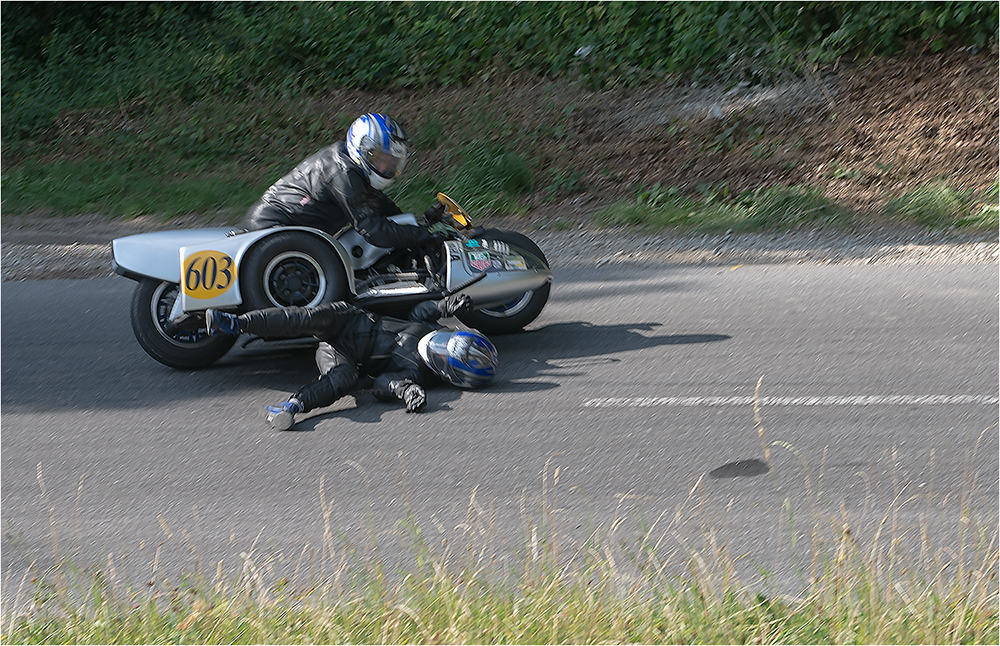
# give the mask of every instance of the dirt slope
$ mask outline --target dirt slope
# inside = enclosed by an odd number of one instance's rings
[[[918,186],[943,178],[954,188],[981,190],[997,180],[1000,120],[998,113],[998,64],[994,54],[961,50],[937,54],[918,52],[856,64],[840,63],[833,68],[767,87],[739,84],[734,87],[696,87],[665,80],[648,86],[594,92],[572,83],[554,84],[540,79],[509,78],[501,85],[491,82],[469,88],[444,91],[431,103],[424,94],[412,96],[351,93],[332,98],[348,109],[384,104],[411,124],[423,123],[433,111],[443,125],[470,121],[462,113],[480,97],[489,96],[489,109],[512,123],[518,133],[537,133],[536,153],[548,159],[549,171],[538,176],[538,190],[531,202],[535,216],[569,216],[632,194],[635,186],[675,186],[695,196],[706,185],[727,184],[731,193],[764,186],[806,184],[823,188],[830,197],[861,212],[876,213],[886,201]],[[430,169],[441,161],[432,152],[418,161]]]
[[[566,97],[556,105],[574,105],[570,115],[574,137],[568,141],[568,168],[587,169],[583,182],[598,201],[630,194],[633,182],[648,188],[657,182],[695,193],[697,185],[727,183],[733,193],[762,186],[804,184],[822,187],[831,198],[862,212],[876,212],[887,200],[920,185],[943,179],[956,188],[981,190],[997,180],[1000,122],[998,115],[998,69],[995,57],[961,51],[937,55],[913,55],[869,61],[855,68],[843,66],[827,74],[767,88],[739,85],[732,89],[655,87]],[[526,119],[534,118],[531,105],[545,105],[528,91],[515,105]]]

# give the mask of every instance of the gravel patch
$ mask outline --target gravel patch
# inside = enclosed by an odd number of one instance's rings
[[[83,278],[106,277],[115,275],[111,267],[110,247],[106,244],[34,245],[10,245],[0,242],[2,250],[2,278],[3,282],[30,280],[64,278]]]
[[[976,264],[998,263],[998,241],[996,232],[935,231],[881,228],[846,232],[832,230],[745,234],[703,235],[648,234],[626,229],[601,230],[579,228],[569,231],[525,231],[545,252],[553,267],[596,267],[627,264],[690,264],[713,265],[755,264]],[[42,231],[37,227],[5,228],[0,239],[3,281],[63,278],[113,277],[109,241],[122,235],[164,228],[161,224],[132,221],[128,226],[115,228],[97,223],[59,234]],[[85,242],[58,243],[67,235],[74,235]],[[170,228],[184,228],[176,223]],[[39,243],[46,239],[56,242]]]
[[[548,233],[542,232],[533,236],[554,266],[601,266],[609,264],[705,264],[720,265],[745,264],[936,264],[996,263],[998,259],[997,234],[982,232],[871,229],[864,231],[800,231],[776,233],[697,235],[642,234],[624,230]]]

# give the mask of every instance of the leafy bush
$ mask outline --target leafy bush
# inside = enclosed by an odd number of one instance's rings
[[[848,52],[879,53],[896,51],[914,40],[932,41],[935,48],[952,43],[985,46],[999,29],[997,4],[982,2],[929,3],[825,2],[763,4],[751,2],[659,3],[626,2],[482,3],[445,2],[295,3],[25,3],[5,3],[2,37],[3,84],[1,90],[4,140],[38,136],[63,112],[126,105],[136,100],[193,102],[224,97],[303,98],[341,87],[365,88],[438,86],[462,83],[495,69],[525,70],[550,77],[571,74],[596,87],[640,82],[656,73],[700,74],[709,69],[732,75],[757,74],[771,65],[795,63],[797,51],[814,60],[828,60]]]

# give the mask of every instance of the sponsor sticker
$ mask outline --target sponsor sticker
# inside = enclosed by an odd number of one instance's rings
[[[482,248],[487,249],[491,249],[505,255],[510,253],[509,245],[501,241],[493,240],[483,240],[481,243]]]
[[[491,262],[489,254],[485,252],[469,252],[468,255],[469,263],[472,268],[481,271],[485,271],[491,267]]]
[[[506,258],[506,268],[509,270],[528,270],[524,259],[518,256],[510,256]]]
[[[466,246],[474,248],[478,248],[480,246],[478,241],[474,239],[471,239],[466,242]]]

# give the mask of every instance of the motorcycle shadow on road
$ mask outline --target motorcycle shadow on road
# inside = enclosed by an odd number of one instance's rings
[[[583,375],[594,367],[604,366],[622,361],[625,354],[664,346],[709,343],[730,340],[730,335],[709,333],[653,335],[663,324],[655,322],[598,325],[584,321],[573,321],[547,325],[521,334],[497,337],[494,341],[500,354],[503,370],[500,381],[493,388],[507,392],[527,392],[551,389],[559,386],[558,379]],[[548,378],[537,382],[537,378]]]

